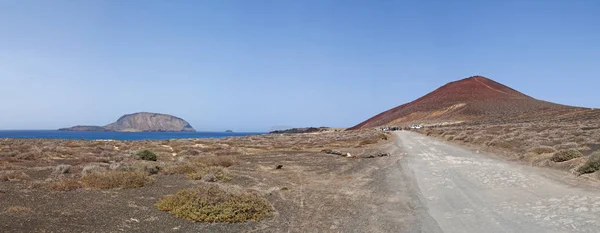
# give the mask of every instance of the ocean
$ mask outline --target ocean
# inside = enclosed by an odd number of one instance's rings
[[[46,139],[59,139],[82,140],[158,140],[179,139],[202,138],[220,138],[236,136],[260,135],[265,133],[258,133],[254,132],[250,133],[239,133],[235,132],[231,133],[227,132],[104,132],[82,131],[68,131],[46,130],[0,130],[0,138],[23,138]]]

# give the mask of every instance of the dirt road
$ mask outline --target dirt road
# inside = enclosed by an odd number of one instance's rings
[[[598,232],[600,228],[600,193],[590,188],[575,187],[544,175],[547,170],[525,166],[464,149],[433,138],[410,132],[397,132],[398,139],[396,145],[400,150],[406,153],[400,164],[411,173],[416,182],[420,198],[428,213],[435,221],[421,222],[435,224],[428,229],[440,229],[444,232]]]

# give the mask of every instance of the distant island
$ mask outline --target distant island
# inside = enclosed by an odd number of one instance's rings
[[[307,133],[312,133],[319,132],[328,131],[332,128],[326,127],[318,127],[320,128],[312,127],[308,127],[304,128],[294,128],[282,130],[279,130],[271,131],[270,134],[288,134]]]
[[[231,130],[227,130],[224,132],[229,133],[233,133],[233,131]]]
[[[82,125],[58,129],[61,131],[101,131],[124,132],[196,132],[196,130],[186,121],[180,118],[170,115],[157,113],[143,112],[128,114],[121,117],[115,122],[104,126],[90,126]]]

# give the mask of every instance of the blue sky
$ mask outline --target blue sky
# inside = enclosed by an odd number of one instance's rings
[[[0,129],[52,129],[80,124],[104,125],[127,113],[146,111],[172,114],[186,119],[198,130],[219,131],[227,129],[238,131],[265,131],[274,126],[320,126],[349,127],[385,110],[415,99],[448,82],[474,75],[484,75],[536,98],[569,105],[600,107],[600,79],[597,74],[600,64],[600,1],[326,1],[244,0],[194,1],[111,0],[103,1],[20,1],[0,0]]]

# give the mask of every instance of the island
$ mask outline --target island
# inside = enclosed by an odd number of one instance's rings
[[[104,126],[98,126],[80,125],[72,127],[58,129],[61,131],[101,131],[124,132],[196,132],[196,130],[186,121],[178,117],[170,115],[157,113],[143,112],[128,114],[121,117],[115,122]]]
[[[224,132],[229,133],[233,133],[233,131],[231,130],[227,130]]]
[[[268,134],[289,134],[308,133],[314,133],[328,131],[332,128],[326,127],[318,127],[320,128],[312,127],[307,127],[305,128],[294,128],[282,130],[278,130],[272,131]]]

